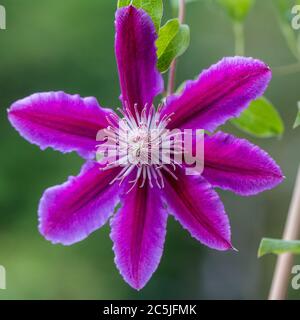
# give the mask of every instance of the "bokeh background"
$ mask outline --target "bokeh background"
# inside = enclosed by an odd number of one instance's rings
[[[263,299],[267,297],[276,257],[271,255],[257,260],[257,251],[261,237],[281,237],[300,157],[300,131],[292,128],[296,113],[296,105],[300,97],[300,73],[284,75],[274,73],[273,80],[266,94],[282,115],[287,130],[281,139],[254,139],[227,125],[224,130],[247,138],[270,152],[281,166],[286,176],[285,182],[276,189],[254,197],[242,198],[227,192],[219,191],[231,220],[233,241],[239,252],[224,253],[213,251],[199,244],[170,217],[164,254],[159,268],[149,283],[141,292],[137,293],[123,281],[113,262],[112,244],[109,235],[109,226],[94,233],[86,240],[70,247],[54,246],[42,238],[37,229],[37,209],[39,198],[45,188],[64,182],[68,176],[77,174],[83,162],[76,154],[65,155],[49,150],[41,152],[38,147],[25,142],[8,123],[6,110],[15,100],[39,91],[61,90],[86,96],[96,96],[103,106],[120,107],[118,79],[114,54],[114,14],[117,0],[43,0],[0,0],[7,10],[7,31],[0,31],[0,208],[0,263],[7,269],[7,290],[0,290],[0,299],[190,299]],[[231,22],[213,0],[200,0],[188,5],[186,21],[191,26],[191,44],[187,52],[179,61],[177,84],[194,77],[204,68],[216,62],[224,56],[234,56],[234,41]],[[246,55],[262,59],[274,68],[295,62],[280,31],[271,0],[258,1],[246,21]],[[165,1],[165,19],[173,16],[169,1]],[[290,289],[289,298],[300,299],[300,292]]]

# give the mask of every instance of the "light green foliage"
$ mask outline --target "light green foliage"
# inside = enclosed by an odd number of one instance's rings
[[[274,239],[267,238],[263,238],[260,244],[260,246],[258,252],[258,257],[262,257],[264,255],[272,253],[273,254],[280,254],[289,252],[290,253],[296,254],[300,254],[300,241],[289,241]]]
[[[157,47],[158,63],[158,69],[162,72],[166,72],[169,68],[171,63],[175,58],[180,56],[185,52],[189,45],[190,39],[190,31],[188,25],[180,25],[179,20],[177,19],[172,19],[167,22],[160,30],[158,39],[156,43]]]
[[[235,21],[241,22],[245,19],[253,5],[255,1],[256,0],[218,0],[218,2],[226,11],[229,16]]]
[[[152,19],[154,23],[157,32],[159,30],[163,13],[163,4],[162,0],[118,0],[118,8],[119,8],[130,5],[131,4],[135,6],[137,8],[141,8],[147,12]]]
[[[282,120],[279,114],[275,108],[266,98],[262,97],[252,102],[248,108],[242,113],[240,117],[232,120],[233,124],[240,129],[256,137],[265,138],[277,136],[281,136],[284,131],[284,125]]]

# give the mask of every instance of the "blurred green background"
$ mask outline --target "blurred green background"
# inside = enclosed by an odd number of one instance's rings
[[[1,134],[0,197],[0,264],[7,269],[7,290],[0,290],[0,299],[125,299],[130,298],[147,299],[263,299],[267,297],[276,257],[268,256],[257,260],[257,249],[262,236],[281,237],[297,169],[300,159],[300,132],[292,128],[296,113],[296,104],[300,97],[300,73],[285,75],[275,74],[266,95],[278,109],[284,119],[286,131],[282,139],[257,140],[245,135],[228,125],[223,129],[247,138],[267,150],[281,166],[286,176],[285,182],[277,188],[255,197],[242,198],[227,192],[220,192],[231,220],[233,241],[239,252],[224,253],[213,251],[199,244],[170,217],[164,254],[159,268],[149,283],[141,292],[137,293],[123,281],[114,264],[112,248],[108,226],[101,229],[82,242],[71,247],[53,246],[41,237],[37,229],[37,208],[39,199],[45,188],[64,182],[68,176],[77,174],[83,162],[76,154],[65,155],[49,150],[42,152],[35,146],[23,140],[7,121],[6,109],[17,99],[39,91],[61,90],[86,96],[96,96],[104,107],[119,107],[119,87],[114,54],[114,13],[117,1],[109,0],[43,0],[0,0],[7,10],[7,31],[0,31],[0,99],[1,115],[0,130]],[[234,41],[231,22],[213,0],[200,0],[188,5],[186,21],[191,26],[191,45],[179,62],[177,83],[193,78],[203,69],[225,56],[234,56]],[[246,21],[246,55],[262,59],[273,67],[285,65],[295,62],[280,32],[271,0],[258,1]],[[172,16],[169,1],[165,1],[165,19]],[[300,298],[300,292],[290,289],[289,298]]]

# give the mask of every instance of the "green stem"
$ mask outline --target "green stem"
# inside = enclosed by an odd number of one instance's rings
[[[272,284],[269,296],[269,300],[282,300],[286,299],[290,279],[291,271],[293,264],[293,255],[290,253],[285,253],[278,256],[273,278]],[[283,237],[284,240],[297,240],[299,236],[300,228],[300,165],[299,167],[295,185],[291,202],[284,232]]]
[[[287,44],[290,51],[296,59],[297,60],[299,61],[300,60],[299,53],[299,49],[297,43],[296,45],[297,40],[296,40],[294,32],[291,29],[289,24],[284,23],[280,23],[280,25],[282,32]]]
[[[296,73],[300,72],[300,62],[296,62],[298,63],[276,67],[273,68],[274,73],[278,74],[279,75],[287,75]]]
[[[177,63],[176,59],[174,59],[171,65],[169,73],[169,77],[167,93],[168,96],[172,94],[174,91],[175,87],[176,71],[176,67]],[[185,0],[179,0],[179,3],[178,18],[181,25],[184,21],[185,13]]]
[[[245,42],[244,31],[244,27],[243,23],[239,22],[234,22],[233,26],[235,38],[235,54],[240,56],[244,56],[245,54]]]

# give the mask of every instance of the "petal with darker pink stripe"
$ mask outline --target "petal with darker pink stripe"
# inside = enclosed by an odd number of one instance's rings
[[[65,245],[69,245],[81,241],[94,231],[98,229],[106,223],[108,219],[113,213],[116,206],[120,201],[119,196],[123,189],[117,183],[111,184],[110,183],[120,171],[120,168],[116,168],[105,171],[100,171],[100,165],[96,162],[89,162],[83,166],[79,175],[75,177],[70,177],[68,181],[61,185],[55,186],[48,189],[44,192],[39,205],[39,229],[41,233],[45,238],[53,243],[60,243]]]
[[[151,188],[148,183],[142,188],[137,185],[132,191],[122,197],[122,207],[112,220],[111,227],[111,238],[114,244],[115,262],[121,274],[127,283],[138,290],[145,286],[158,266],[162,255],[166,232],[167,214],[162,202],[161,191],[157,187]]]
[[[18,132],[28,141],[39,146],[42,150],[50,147],[63,153],[75,151],[85,158],[90,158],[94,157],[96,149],[96,137],[98,130],[108,127],[106,116],[114,111],[101,108],[95,98],[82,98],[78,95],[70,95],[63,92],[48,92],[46,93],[37,93],[16,102],[12,105],[8,111],[8,116],[11,123]]]

